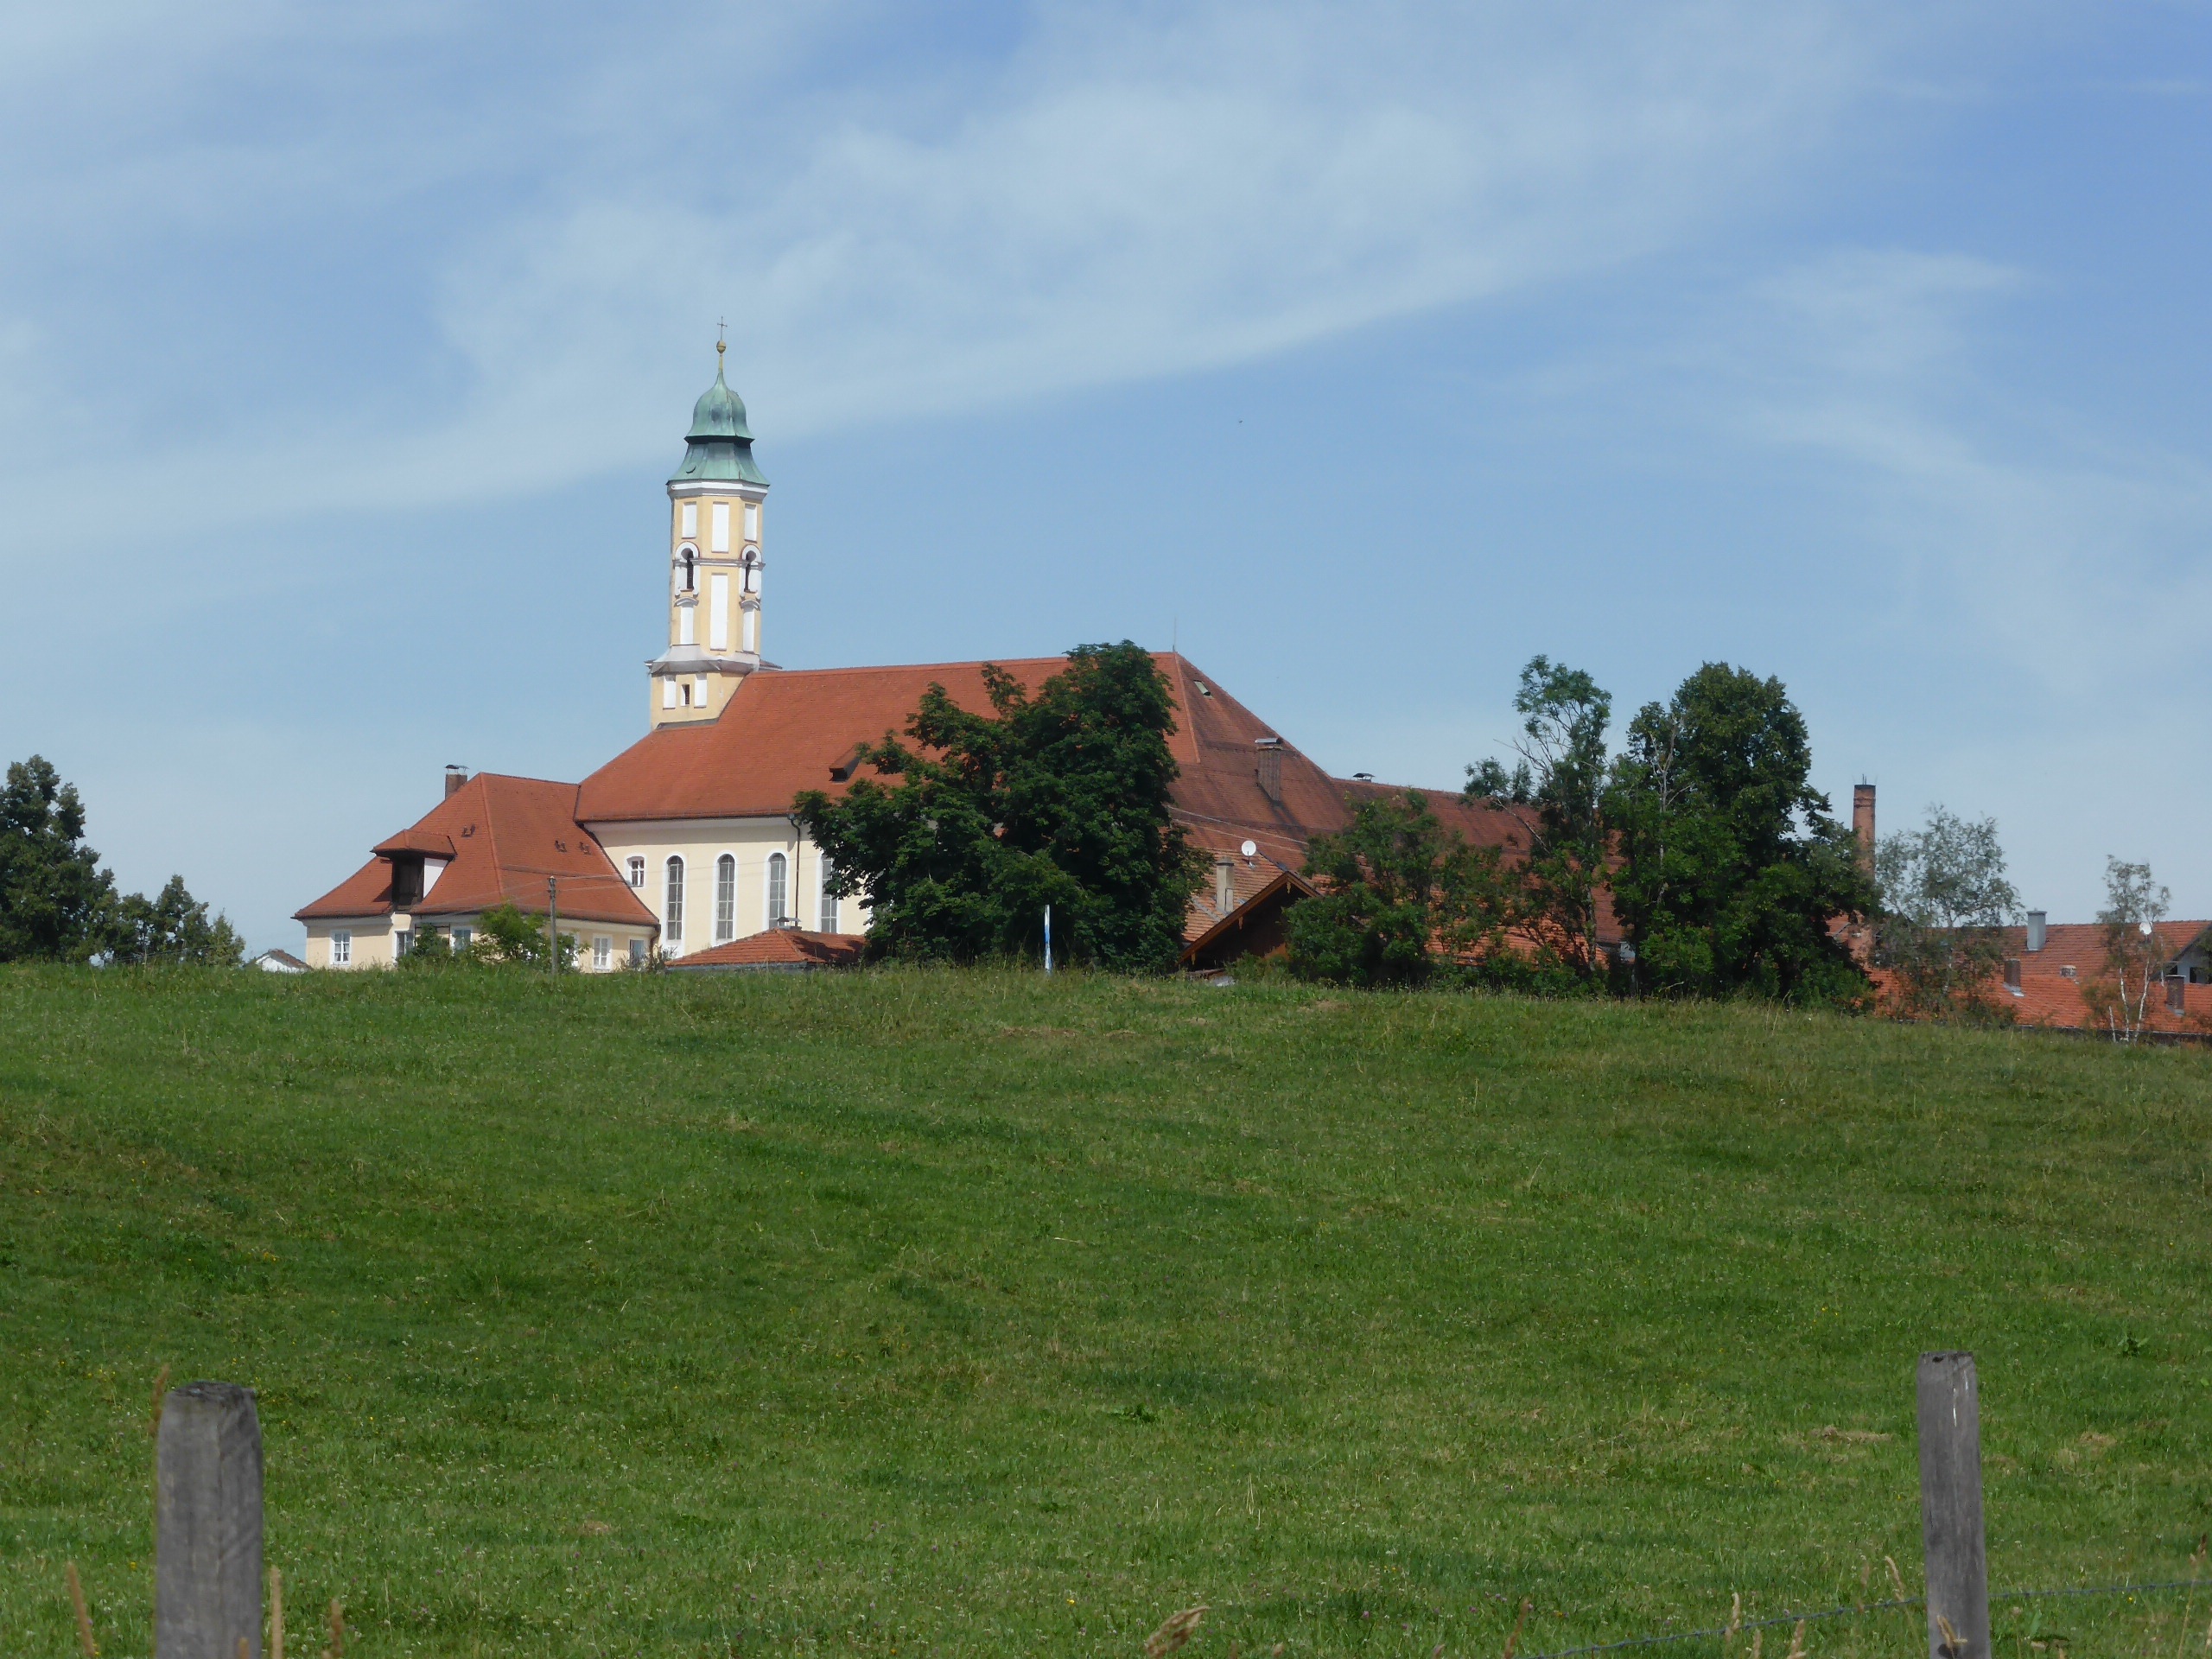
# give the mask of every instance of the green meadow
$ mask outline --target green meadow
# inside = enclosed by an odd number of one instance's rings
[[[342,1600],[349,1655],[1135,1654],[1168,1612],[1209,1607],[1191,1654],[1499,1655],[1525,1599],[1522,1656],[1656,1632],[1879,1599],[1919,1584],[1912,1367],[1923,1348],[1970,1347],[1980,1363],[1992,1586],[2051,1587],[2183,1578],[2212,1507],[2212,1054],[1732,1007],[1588,1004],[978,972],[545,980],[482,969],[313,976],[0,969],[0,1653],[75,1653],[63,1563],[79,1563],[104,1655],[145,1654],[152,1606],[150,1411],[157,1377],[231,1379],[257,1389],[268,1466],[268,1558],[284,1570],[295,1655],[321,1651],[321,1609]],[[2153,1593],[1999,1605],[2005,1654],[2201,1653],[2212,1596]],[[1810,1654],[1925,1652],[1913,1612],[1815,1623]],[[1712,1641],[1646,1651],[1715,1659]]]

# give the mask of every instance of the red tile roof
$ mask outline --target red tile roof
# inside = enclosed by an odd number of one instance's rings
[[[480,772],[407,830],[379,844],[377,855],[340,886],[294,914],[301,920],[375,917],[391,914],[391,854],[420,853],[451,860],[425,897],[407,909],[409,914],[428,918],[474,914],[504,902],[538,912],[547,907],[549,878],[558,878],[558,909],[563,919],[654,925],[653,916],[613,866],[599,843],[575,819],[575,785]]]
[[[926,687],[938,683],[964,709],[988,711],[981,662],[811,671],[762,670],[747,677],[715,721],[658,728],[586,779],[579,793],[578,816],[588,823],[678,818],[782,816],[800,791],[815,788],[842,795],[850,780],[836,777],[857,745],[903,733]],[[1343,786],[1286,741],[1267,762],[1255,740],[1279,736],[1178,654],[1156,653],[1179,709],[1169,747],[1181,770],[1171,793],[1176,816],[1194,828],[1222,830],[1232,843],[1248,836],[1300,857],[1310,836],[1348,822]],[[1000,665],[1031,690],[1066,665],[1064,657],[1002,661]],[[1262,767],[1280,769],[1272,796],[1262,781]]]
[[[2019,1026],[2050,1029],[2102,1030],[2105,1025],[2083,998],[2082,988],[2102,976],[2107,962],[2100,924],[2059,924],[2048,926],[2043,950],[2028,952],[2024,927],[2003,929],[2005,956],[2020,963],[2020,983],[2016,991],[1999,981],[1990,987],[1986,1000],[1999,1010],[2011,1009]],[[2146,1008],[2145,1028],[2155,1033],[2212,1035],[2212,983],[2183,985],[2183,1009],[2178,1015],[2169,1010],[2167,984],[2153,984]],[[2162,923],[2157,927],[2159,943],[2168,958],[2177,956],[2203,938],[2212,923],[2183,920]],[[1889,994],[1895,982],[1886,970],[1873,972],[1878,989]]]
[[[671,970],[755,969],[833,968],[856,965],[866,946],[865,936],[822,933],[794,929],[773,929],[678,958],[668,963]]]

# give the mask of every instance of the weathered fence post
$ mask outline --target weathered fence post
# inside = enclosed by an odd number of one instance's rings
[[[1917,1369],[1917,1414],[1929,1659],[1992,1659],[1979,1439],[1979,1398],[1974,1356],[1964,1352],[1923,1353]]]
[[[242,1650],[255,1659],[261,1654],[261,1585],[263,1544],[263,1457],[254,1395],[249,1389],[230,1383],[200,1382],[172,1389],[165,1398],[159,1430],[156,1511],[156,1659],[238,1659]]]

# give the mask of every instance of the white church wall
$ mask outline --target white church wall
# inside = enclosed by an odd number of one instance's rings
[[[645,883],[638,895],[663,923],[662,950],[671,957],[690,954],[762,931],[773,923],[767,908],[772,860],[779,855],[785,861],[785,913],[804,930],[817,931],[821,919],[821,885],[823,861],[818,849],[785,817],[768,817],[594,823],[588,825],[618,869],[627,870],[633,856],[645,860]],[[670,938],[667,862],[672,856],[683,860],[682,940]],[[855,898],[839,900],[838,931],[863,932],[867,925],[866,906]],[[719,913],[719,862],[726,855],[734,861],[734,889],[726,925]]]

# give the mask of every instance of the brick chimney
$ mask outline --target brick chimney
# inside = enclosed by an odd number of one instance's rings
[[[2027,952],[2035,953],[2044,950],[2046,943],[2047,913],[2041,910],[2033,910],[2026,912],[2026,928],[2025,946]]]
[[[463,787],[468,780],[468,774],[465,768],[455,765],[448,765],[444,772],[444,794],[448,798]]]
[[[1876,786],[1870,783],[1861,783],[1854,786],[1853,802],[1853,830],[1858,843],[1859,861],[1863,868],[1871,878],[1874,870],[1876,839]]]
[[[1281,772],[1281,739],[1270,736],[1255,739],[1255,779],[1262,791],[1270,802],[1281,805],[1282,799]]]

